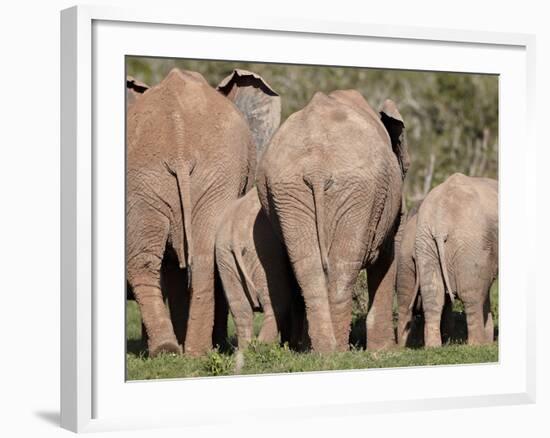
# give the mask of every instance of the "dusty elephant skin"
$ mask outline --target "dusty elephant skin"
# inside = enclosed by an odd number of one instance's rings
[[[235,69],[232,73],[222,80],[216,89],[232,100],[239,109],[244,115],[249,125],[256,144],[257,157],[260,157],[263,153],[274,133],[278,128],[280,124],[281,114],[281,100],[279,96],[262,77],[252,72],[240,69]]]
[[[221,212],[251,184],[255,167],[255,145],[246,121],[233,103],[211,87],[199,73],[173,70],[160,84],[149,89],[129,107],[127,122],[127,279],[138,302],[148,337],[149,355],[154,356],[161,352],[179,352],[181,347],[178,343],[169,313],[164,304],[161,289],[161,268],[166,252],[174,252],[178,270],[186,269],[191,288],[188,319],[185,334],[184,352],[193,355],[201,354],[211,348],[214,320],[214,238]],[[187,284],[179,284],[182,275],[166,272],[166,282],[175,277],[170,288],[181,295],[186,293]],[[181,303],[182,298],[169,301]]]
[[[398,319],[397,338],[399,346],[410,346],[421,343],[418,339],[418,328],[416,323],[415,312],[418,304],[419,294],[418,296],[419,287],[416,266],[416,262],[414,256],[414,244],[416,235],[417,213],[417,208],[409,212],[398,243],[396,246],[396,264],[397,268],[396,277],[396,287],[398,310]]]
[[[216,237],[216,262],[231,313],[235,323],[239,350],[245,349],[253,337],[253,312],[261,310],[265,315],[258,339],[263,342],[274,342],[280,332],[282,342],[288,342],[296,348],[302,329],[300,325],[303,321],[303,303],[300,310],[300,296],[289,264],[285,249],[273,231],[272,227],[261,207],[255,187],[242,198],[234,202],[225,213]]]
[[[422,302],[419,292],[420,288],[418,273],[414,251],[417,225],[417,215],[420,204],[413,207],[407,214],[407,218],[399,237],[396,241],[396,253],[397,269],[396,286],[398,313],[397,339],[400,346],[417,347],[424,344],[424,324]],[[441,325],[442,338],[449,338],[454,331],[454,322],[452,310],[452,302],[446,297]]]
[[[281,236],[305,301],[309,334],[313,349],[322,352],[348,349],[353,286],[362,267],[367,266],[369,285],[370,308],[367,320],[368,348],[382,348],[395,343],[392,321],[392,301],[395,278],[395,264],[393,260],[393,239],[399,224],[403,178],[408,167],[408,160],[403,121],[393,102],[387,100],[381,114],[375,113],[358,91],[335,91],[329,95],[317,92],[306,107],[290,116],[274,136],[259,165],[257,176],[257,185],[261,203],[277,234]]]
[[[469,344],[485,344],[493,341],[494,332],[492,315],[490,311],[489,290],[497,274],[498,266],[498,182],[492,179],[471,177],[456,173],[429,193],[419,209],[414,249],[420,282],[420,290],[425,320],[424,338],[426,347],[440,346],[442,342],[440,328],[441,317],[446,299],[454,300],[455,294],[463,302],[466,315]]]

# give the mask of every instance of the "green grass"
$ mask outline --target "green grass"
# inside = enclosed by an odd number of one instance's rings
[[[245,354],[244,367],[240,370],[240,374],[259,374],[356,369],[461,364],[498,362],[498,344],[477,347],[464,344],[466,337],[465,318],[461,303],[457,300],[454,308],[458,339],[442,347],[425,349],[395,348],[388,351],[373,352],[354,347],[350,351],[330,354],[298,353],[278,344],[264,344],[254,341]],[[235,355],[214,350],[204,357],[196,358],[173,355],[164,355],[154,358],[148,358],[141,345],[141,321],[138,308],[135,302],[127,301],[127,339],[128,343],[127,362],[127,380],[133,380],[234,375]],[[365,303],[361,301],[364,279],[360,277],[355,298],[354,319],[361,328],[364,320]],[[498,280],[491,289],[491,302],[495,325],[498,335]],[[228,336],[231,344],[236,345],[234,324],[230,316],[228,326]],[[256,314],[254,323],[255,333],[258,334],[262,323],[262,314]],[[365,333],[355,327],[357,334]]]
[[[480,363],[498,362],[498,347],[496,343],[489,346],[477,347],[460,344],[452,344],[440,348],[420,349],[403,349],[397,348],[389,351],[373,352],[362,350],[353,350],[346,352],[329,354],[307,353],[298,353],[276,344],[264,344],[255,341],[246,352],[244,364],[241,374],[261,374],[375,368]],[[127,354],[128,379],[133,380],[234,375],[235,356],[214,350],[204,357],[199,358],[171,355],[162,355],[154,359]]]

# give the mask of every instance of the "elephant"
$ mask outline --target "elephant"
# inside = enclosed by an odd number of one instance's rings
[[[424,341],[423,335],[424,323],[422,301],[419,293],[420,287],[417,267],[414,253],[418,210],[422,203],[418,203],[408,211],[405,224],[402,228],[400,235],[396,237],[396,260],[397,266],[396,287],[398,314],[397,339],[400,346],[418,347],[422,345]],[[443,338],[449,338],[454,330],[454,320],[451,301],[447,298],[444,306],[441,327]]]
[[[216,236],[216,263],[232,316],[235,322],[239,350],[244,350],[253,338],[253,312],[262,310],[265,315],[258,339],[263,342],[275,342],[280,332],[282,342],[287,342],[297,349],[303,332],[304,308],[289,263],[284,246],[277,237],[260,205],[256,188],[253,188],[243,197],[234,202],[225,212]]]
[[[426,347],[440,346],[442,342],[440,327],[442,314],[446,299],[454,303],[455,295],[463,302],[467,322],[468,344],[484,344],[492,342],[494,334],[493,320],[490,308],[490,288],[498,273],[498,181],[488,178],[470,177],[456,172],[427,195],[418,212],[414,250],[425,322],[424,339]]]
[[[251,131],[255,129],[246,119],[238,106],[222,93],[211,87],[200,73],[173,69],[159,84],[149,89],[130,106],[127,113],[126,241],[127,281],[135,295],[146,331],[149,356],[165,352],[201,355],[225,338],[227,323],[227,305],[220,286],[215,283],[214,240],[222,212],[235,200],[253,186],[256,164],[255,142]],[[255,87],[247,83],[240,94],[258,95],[262,79],[255,76]],[[272,117],[267,111],[254,120],[254,124],[261,124]],[[170,314],[163,301],[163,292],[168,298]],[[232,82],[232,87],[240,87],[240,78]]]
[[[360,270],[366,266],[368,279],[370,307],[367,317],[367,348],[377,349],[395,345],[392,308],[395,281],[394,238],[400,224],[403,181],[409,165],[404,121],[392,100],[385,100],[380,113],[375,112],[360,93],[354,90],[337,90],[327,95],[318,91],[303,109],[291,115],[276,132],[259,163],[256,182],[262,207],[286,247],[290,262],[305,301],[309,337],[314,351],[329,352],[348,349],[353,288]]]

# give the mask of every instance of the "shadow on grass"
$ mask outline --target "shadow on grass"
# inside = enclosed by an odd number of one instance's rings
[[[144,343],[141,339],[127,339],[127,353],[136,355],[137,356],[143,356],[147,354],[147,349]]]

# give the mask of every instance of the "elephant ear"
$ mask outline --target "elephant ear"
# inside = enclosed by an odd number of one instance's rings
[[[230,99],[244,115],[250,127],[256,146],[256,152],[258,159],[266,148],[273,135],[279,126],[281,118],[281,101],[280,97],[261,76],[249,71],[239,69],[235,69],[232,73],[222,80],[216,89]]]
[[[126,101],[127,107],[131,106],[140,95],[146,92],[150,87],[144,83],[137,80],[131,76],[127,76],[126,83],[126,95],[127,99]]]
[[[403,178],[404,178],[410,165],[410,161],[408,151],[408,147],[406,139],[405,126],[403,119],[394,102],[390,99],[386,99],[382,106],[380,113],[381,120],[387,131],[391,140],[392,148],[397,158],[401,168]]]

